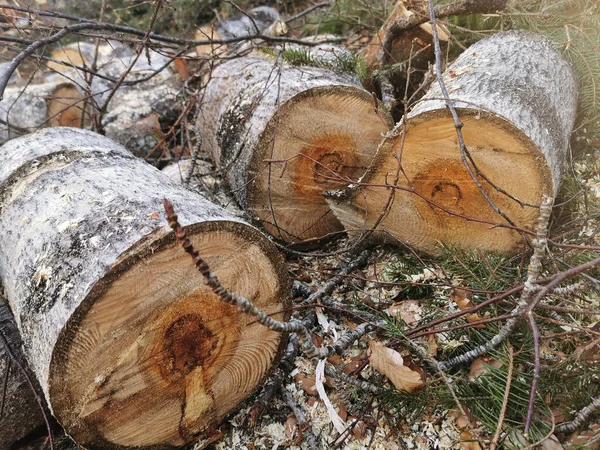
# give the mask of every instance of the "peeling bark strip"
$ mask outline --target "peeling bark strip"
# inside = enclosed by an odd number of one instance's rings
[[[384,133],[391,127],[391,120],[385,111],[377,112],[373,97],[361,87],[354,76],[316,67],[292,67],[257,57],[247,57],[229,61],[216,68],[206,89],[197,125],[203,136],[203,148],[211,153],[216,162],[222,169],[239,203],[259,219],[272,235],[290,243],[300,243],[342,230],[341,224],[330,212],[320,192],[344,185],[362,175],[368,166]],[[335,48],[328,51],[335,57]]]
[[[463,125],[462,132],[472,161],[469,166],[495,205],[519,227],[532,230],[536,221],[542,196],[556,196],[577,106],[577,84],[573,71],[547,39],[531,33],[515,31],[497,34],[470,47],[445,71],[444,80]],[[506,225],[507,221],[490,206],[466,168],[457,143],[456,128],[445,105],[438,83],[434,85],[410,113],[404,136],[401,122],[392,135],[384,141],[360,188],[333,196],[328,200],[335,214],[348,230],[370,229],[379,217],[391,194],[389,186],[398,174],[400,154],[404,173],[400,174],[393,205],[379,226],[404,243],[426,251],[433,251],[438,242],[473,249],[507,252],[513,251],[523,242],[520,234],[512,228],[492,226],[496,224]]]
[[[82,125],[84,104],[82,92],[72,83],[58,80],[52,80],[41,84],[33,84],[26,86],[13,85],[6,88],[3,99],[0,103],[0,144],[25,133],[33,132],[40,128],[47,127],[67,126],[78,127]]]
[[[187,255],[177,247],[161,209],[164,196],[175,204],[191,241],[228,289],[251,300],[265,312],[280,320],[285,319],[290,285],[283,262],[273,246],[260,232],[194,193],[189,192],[112,141],[88,131],[54,127],[9,142],[0,149],[0,276],[24,342],[24,350],[56,418],[78,443],[92,449],[148,448],[185,445],[208,432],[250,395],[268,373],[280,348],[280,336],[224,302],[207,288]]]

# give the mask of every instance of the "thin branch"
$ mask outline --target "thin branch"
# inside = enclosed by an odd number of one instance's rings
[[[179,222],[172,203],[165,198],[163,204],[167,217],[169,225],[175,233],[176,240],[191,257],[194,261],[196,268],[204,278],[206,285],[218,296],[226,303],[236,306],[239,311],[255,316],[260,324],[274,331],[282,333],[297,333],[301,341],[303,351],[310,357],[326,358],[334,352],[333,348],[317,348],[314,344],[311,339],[310,333],[306,327],[301,321],[295,320],[288,322],[282,322],[274,319],[258,308],[249,300],[244,297],[235,295],[227,290],[220,282],[216,275],[211,271],[209,266],[199,253],[193,246]]]
[[[600,409],[600,397],[596,397],[585,407],[579,412],[573,420],[569,422],[565,422],[557,425],[555,431],[558,433],[570,433],[581,427],[588,420],[590,415],[591,415],[599,409]]]
[[[520,300],[515,308],[510,312],[516,316],[509,319],[499,332],[486,343],[465,353],[440,364],[442,369],[446,370],[456,365],[470,362],[480,356],[496,347],[501,343],[512,333],[524,314],[533,302],[531,300],[531,296],[537,289],[535,282],[538,279],[541,268],[541,261],[545,252],[547,240],[547,235],[549,220],[552,209],[552,197],[544,198],[540,207],[540,214],[536,231],[536,237],[533,241],[534,252],[530,260],[528,271],[527,279],[524,285]],[[540,290],[538,296],[545,296],[549,291],[549,287],[554,283],[550,282],[547,286]],[[562,274],[553,277],[554,281]],[[550,289],[554,289],[557,285],[553,285]]]
[[[514,365],[514,352],[513,348],[509,344],[508,366],[508,370],[506,382],[505,387],[505,391],[503,400],[499,416],[497,425],[496,430],[490,444],[490,450],[495,450],[498,444],[499,440],[502,430],[503,424],[507,409],[511,385],[513,373]]]

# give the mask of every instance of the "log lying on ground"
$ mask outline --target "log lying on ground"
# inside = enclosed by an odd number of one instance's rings
[[[483,189],[498,208],[519,227],[533,230],[542,196],[556,196],[575,115],[577,102],[577,86],[574,73],[549,40],[528,32],[509,32],[497,34],[470,47],[445,71],[444,80],[463,124],[462,130],[467,148],[479,172],[469,163]],[[405,132],[402,122],[382,144],[377,156],[358,189],[332,193],[328,201],[336,215],[349,231],[372,229],[393,193],[393,203],[378,228],[398,241],[431,252],[439,242],[464,248],[510,252],[522,244],[522,237],[518,232],[503,226],[509,223],[493,210],[465,167],[459,147],[455,126],[443,100],[439,86],[436,82],[425,97],[410,113]],[[390,188],[397,177],[398,190]],[[399,158],[404,172],[399,172]]]
[[[90,449],[159,448],[188,444],[209,431],[248,397],[270,370],[280,346],[280,336],[213,295],[195,269],[190,257],[175,243],[173,233],[167,229],[161,200],[168,197],[174,204],[194,244],[226,288],[250,299],[268,314],[285,320],[290,285],[283,262],[273,246],[260,232],[201,197],[171,182],[166,176],[106,138],[84,130],[53,127],[6,143],[0,151],[0,276],[24,342],[25,353],[56,419],[78,443]]]
[[[195,34],[195,40],[216,40],[242,38],[258,34],[262,34],[266,36],[282,36],[288,33],[288,27],[276,9],[265,6],[260,6],[250,10],[246,13],[238,15],[214,25],[209,24],[200,27]],[[196,46],[195,49],[198,56],[223,56],[230,51],[229,46],[225,44],[208,44]],[[231,45],[237,49],[241,43],[235,43]]]
[[[120,143],[137,156],[144,158],[149,156],[153,150],[159,146],[164,136],[162,130],[174,124],[182,113],[183,103],[178,97],[183,85],[182,81],[174,74],[172,59],[155,51],[150,51],[150,61],[145,53],[138,58],[134,56],[122,56],[123,51],[109,54],[103,45],[97,59],[98,72],[100,76],[91,78],[83,72],[66,66],[57,65],[53,68],[56,73],[49,78],[53,80],[71,79],[75,81],[82,92],[89,92],[91,96],[89,109],[95,112],[106,100],[116,85],[111,80],[118,80],[126,74],[125,81],[110,101],[102,121],[106,136]],[[57,50],[59,56],[64,53],[63,60],[68,60],[66,51],[86,53],[84,64],[91,64],[95,49],[95,45],[90,42],[81,42]],[[154,157],[160,157],[162,152],[155,152]],[[74,64],[81,65],[81,61],[73,61]]]
[[[132,52],[130,48],[122,43],[117,41],[100,42],[97,46],[94,41],[79,41],[67,45],[58,47],[49,55],[52,60],[46,64],[48,69],[61,73],[67,71],[72,70],[71,65],[91,68],[95,58],[99,67],[116,58],[131,56]],[[65,61],[68,65],[60,63]]]
[[[257,57],[247,57],[229,61],[216,68],[205,91],[197,125],[203,137],[202,147],[212,155],[216,163],[223,171],[238,202],[262,223],[272,235],[290,243],[301,243],[342,230],[341,224],[330,212],[320,192],[340,186],[362,175],[382,139],[382,134],[390,129],[391,120],[386,112],[379,109],[372,96],[361,87],[353,75],[317,67],[277,66],[273,61]]]
[[[64,126],[79,127],[85,120],[83,94],[73,83],[57,80],[38,84],[31,84],[26,86],[14,85],[6,88],[3,99],[0,103],[0,144],[8,140],[44,127],[51,127]]]
[[[12,447],[25,445],[29,437],[34,438],[46,431],[42,414],[33,392],[22,372],[12,358],[11,354],[18,358],[20,363],[26,367],[22,352],[22,343],[19,333],[8,306],[4,299],[0,298],[0,331],[10,347],[10,352],[6,347],[3,339],[0,340],[0,450],[7,450]],[[33,375],[30,371],[29,378],[35,383],[34,387],[39,388]]]
[[[416,86],[422,81],[424,73],[435,59],[433,44],[433,28],[429,22],[405,30],[395,37],[392,29],[399,21],[406,20],[417,13],[407,9],[405,0],[399,0],[392,12],[375,36],[361,52],[361,56],[365,59],[368,73],[373,74],[384,66],[402,63],[408,63],[410,59],[411,78],[412,84]],[[449,34],[443,26],[438,25],[438,36],[442,49],[446,49],[449,39]],[[399,97],[404,95],[404,84],[407,80],[403,78],[401,84],[397,74],[389,73],[394,82],[394,88],[398,90]],[[373,77],[369,76],[364,81],[365,87],[369,90],[375,89]],[[421,2],[421,7],[427,8],[426,2]],[[384,47],[390,40],[389,50]]]

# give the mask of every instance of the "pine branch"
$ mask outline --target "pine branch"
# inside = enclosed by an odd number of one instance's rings
[[[553,201],[551,197],[545,197],[540,206],[540,212],[536,234],[536,238],[532,243],[534,251],[529,264],[527,279],[524,285],[520,300],[517,305],[510,313],[516,316],[508,320],[498,333],[488,342],[465,353],[440,364],[441,370],[446,370],[459,364],[468,363],[493,349],[506,340],[518,324],[530,303],[531,297],[537,289],[535,283],[539,277],[541,266],[541,262],[546,248],[548,227]],[[540,293],[544,292],[543,288]]]

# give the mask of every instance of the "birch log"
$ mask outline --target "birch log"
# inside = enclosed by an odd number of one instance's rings
[[[79,127],[85,120],[83,94],[74,84],[63,80],[51,80],[40,84],[20,85],[12,85],[6,88],[3,99],[0,103],[0,145],[8,140],[44,127],[68,126]]]
[[[0,150],[0,276],[24,342],[24,351],[56,419],[79,444],[91,449],[160,448],[189,444],[211,430],[251,394],[271,368],[280,347],[280,336],[216,297],[204,284],[188,255],[175,243],[173,233],[167,228],[161,200],[168,197],[174,204],[194,244],[227,289],[250,299],[267,313],[284,320],[290,287],[285,267],[275,248],[260,232],[201,197],[171,182],[163,173],[136,158],[118,144],[86,130],[53,128],[7,142]]]
[[[467,164],[489,198],[517,227],[533,230],[542,196],[555,196],[558,190],[577,107],[577,83],[574,73],[549,40],[532,33],[514,31],[497,34],[470,47],[445,71],[444,80],[462,122],[462,131],[471,159]],[[329,203],[340,220],[350,231],[372,229],[391,198],[393,202],[379,226],[393,242],[400,242],[431,252],[439,242],[464,248],[506,252],[515,251],[523,241],[521,234],[508,226],[508,221],[494,210],[468,171],[460,151],[455,127],[437,82],[409,114],[407,122],[398,124],[393,133],[383,142],[371,167],[361,182],[361,187],[330,194]],[[397,187],[391,186],[397,178]]]
[[[316,67],[291,67],[258,57],[247,57],[230,60],[216,68],[205,91],[197,123],[203,137],[202,148],[209,152],[223,172],[238,202],[262,223],[269,233],[288,243],[305,243],[342,230],[341,224],[331,213],[320,192],[341,186],[363,174],[385,132],[391,127],[391,120],[353,75]]]
[[[365,61],[369,75],[364,81],[365,88],[369,90],[380,89],[373,78],[374,74],[384,66],[403,63],[410,64],[410,73],[411,93],[415,91],[423,80],[424,74],[435,60],[433,45],[433,28],[429,22],[405,30],[396,37],[392,37],[394,28],[400,22],[408,20],[417,13],[406,8],[406,0],[398,0],[392,12],[373,39],[362,49],[361,54]],[[386,76],[393,85],[395,97],[400,99],[404,96],[407,80],[405,75],[407,71],[392,71],[388,68]],[[437,25],[438,37],[444,56],[450,38],[448,30],[443,26]],[[418,1],[416,7],[427,9],[426,2]],[[389,50],[385,48],[388,39],[390,41]],[[421,10],[421,14],[425,11]]]
[[[259,34],[266,36],[282,36],[287,34],[289,30],[285,22],[276,9],[265,6],[260,6],[250,10],[247,12],[222,21],[215,25],[209,24],[201,26],[195,34],[195,40],[217,40],[243,38]],[[223,56],[227,53],[232,53],[227,44],[208,44],[195,46],[196,54],[200,57],[214,57]],[[240,52],[240,45],[243,41],[233,43],[233,48]],[[247,50],[248,48],[242,45]]]

